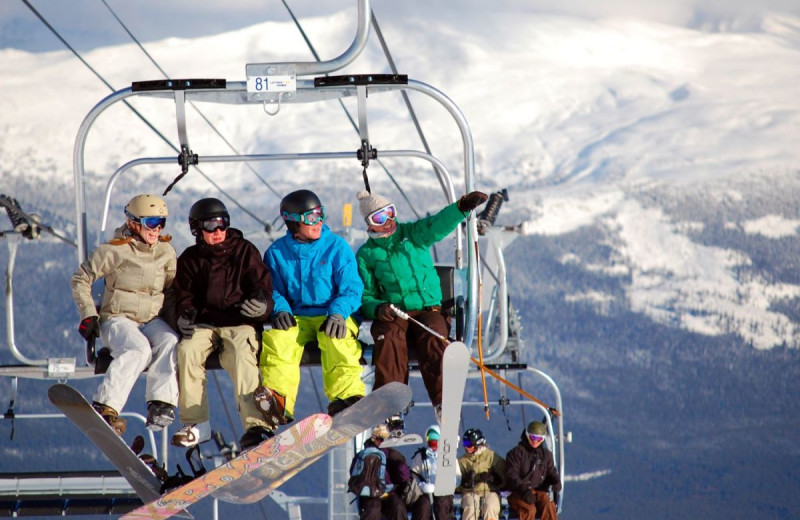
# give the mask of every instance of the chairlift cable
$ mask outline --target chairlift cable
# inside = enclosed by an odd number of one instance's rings
[[[482,335],[483,337],[481,309],[482,293],[482,276],[480,266],[477,272],[478,286],[477,317],[477,344],[480,363],[480,368],[482,387],[484,402],[484,411],[488,421],[490,417],[486,379],[486,372],[484,364]],[[476,233],[474,244],[476,258],[480,258],[480,251]]]
[[[405,90],[401,90],[400,92],[419,136],[424,149],[428,155],[432,155],[431,150],[409,98],[408,94]],[[374,10],[371,10],[371,21],[387,61],[393,74],[398,74],[398,70],[386,43],[376,17]],[[433,165],[434,172],[440,173],[435,165]],[[444,183],[440,180],[443,189],[445,189]],[[437,175],[437,178],[441,179],[441,177]]]
[[[313,45],[286,0],[282,0],[282,2],[308,47],[316,61],[320,62],[321,60]],[[374,160],[379,164],[390,180],[417,218],[420,218],[420,215],[405,192],[400,186],[392,174],[384,164],[378,159]],[[338,102],[342,108],[351,125],[358,134],[359,132],[358,125],[341,99]]]
[[[29,9],[79,60],[82,63],[112,92],[116,92],[113,86],[86,61],[75,48],[71,46],[34,6],[27,0],[21,0]],[[195,165],[196,171],[221,193],[228,198],[240,209],[249,216],[263,225],[267,224],[246,208],[211,179],[208,175]],[[178,148],[151,123],[147,119],[147,118],[136,109],[126,100],[121,101],[147,126],[171,148],[176,152],[179,152]]]
[[[113,9],[105,0],[100,0],[107,8],[112,15],[149,60],[161,73],[165,78],[169,79],[169,75],[166,72],[157,62],[130,30]],[[236,155],[242,155],[240,151],[234,146],[208,118],[193,101],[189,101],[189,104],[206,123],[234,153]],[[249,162],[245,162],[245,166],[249,168],[264,185],[276,196],[280,198],[280,194],[265,180]]]

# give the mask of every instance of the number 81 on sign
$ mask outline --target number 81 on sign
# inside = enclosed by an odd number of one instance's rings
[[[247,79],[247,91],[254,93],[277,92],[296,92],[296,75],[274,75],[272,76],[249,76]]]

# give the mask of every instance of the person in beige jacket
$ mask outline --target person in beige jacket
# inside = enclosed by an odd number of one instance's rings
[[[145,397],[148,403],[147,429],[159,431],[173,422],[178,399],[175,347],[179,339],[177,334],[159,315],[164,305],[165,291],[172,285],[176,271],[176,252],[170,243],[171,237],[162,234],[168,213],[166,203],[155,195],[141,194],[131,199],[124,210],[127,221],[115,231],[113,239],[94,250],[75,272],[70,281],[73,297],[80,313],[79,333],[88,341],[100,337],[113,358],[93,398],[93,408],[122,436],[127,423],[119,416],[139,375],[147,368]],[[91,292],[92,284],[101,278],[105,279],[105,289],[98,314]]]
[[[459,468],[462,476],[460,485],[457,490],[461,493],[462,520],[498,520],[501,506],[499,492],[503,489],[505,482],[505,459],[490,449],[484,436],[480,429],[470,428],[462,435],[462,443],[466,453],[458,459]]]

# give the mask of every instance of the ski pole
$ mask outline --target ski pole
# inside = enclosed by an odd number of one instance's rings
[[[390,310],[396,314],[400,318],[407,321],[411,321],[425,330],[435,337],[441,340],[445,345],[449,344],[451,340],[438,332],[419,321],[409,316],[409,314],[401,310],[393,304],[389,304]]]
[[[530,400],[544,407],[554,416],[559,416],[562,414],[555,408],[551,407],[542,401],[534,397],[516,385],[507,380],[487,367],[477,359],[471,356],[472,362],[483,369],[490,375]],[[406,312],[402,311],[392,304],[390,304],[390,309],[400,318],[414,323],[445,343],[446,345],[451,342],[448,338],[432,329],[419,321],[411,317]]]

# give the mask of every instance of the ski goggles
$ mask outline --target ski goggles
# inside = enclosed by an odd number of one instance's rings
[[[221,216],[200,221],[200,227],[203,231],[211,233],[217,230],[225,231],[230,225],[230,221],[229,217]]]
[[[462,443],[465,449],[468,448],[476,447],[476,446],[473,442],[468,439],[462,439]]]
[[[282,212],[282,217],[286,220],[302,223],[311,226],[316,224],[321,221],[324,221],[326,217],[324,210],[324,206],[318,206],[301,214],[299,213]]]
[[[396,205],[390,204],[368,215],[365,219],[368,225],[382,226],[389,220],[394,220],[396,217]]]
[[[540,442],[544,441],[545,437],[540,435],[530,434],[528,434],[528,439],[532,442]]]
[[[437,450],[438,448],[438,439],[430,439],[427,441],[427,445],[433,450]]]
[[[154,230],[158,228],[164,228],[166,224],[166,217],[156,216],[141,217],[137,217],[133,215],[129,212],[125,211],[126,216],[134,222],[137,223],[150,230]]]

